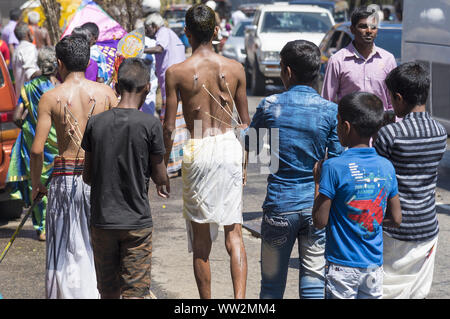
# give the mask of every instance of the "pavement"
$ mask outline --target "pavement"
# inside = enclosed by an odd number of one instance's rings
[[[154,224],[152,266],[152,291],[157,299],[195,299],[199,298],[192,267],[192,254],[188,253],[185,221],[182,216],[182,177],[171,179],[171,199],[158,198],[152,184],[149,194]],[[0,293],[6,299],[45,299],[45,243],[37,241],[36,233],[32,228],[31,220],[28,220],[0,266]],[[247,298],[258,299],[260,286],[260,248],[259,227],[262,215],[261,207],[265,196],[267,175],[261,174],[258,164],[249,164],[248,182],[244,189],[243,211],[244,225],[243,233],[248,263]],[[435,269],[434,279],[429,298],[443,299],[450,298],[450,276],[447,268],[450,262],[450,151],[446,152],[440,167],[437,193],[438,215],[440,230]],[[212,278],[212,297],[216,299],[232,299],[233,295],[228,254],[225,249],[223,229],[219,229],[218,240],[214,242],[210,258]],[[299,268],[297,247],[293,248],[290,260],[285,299],[298,299],[298,276]],[[0,250],[4,248],[21,220],[0,220]],[[249,106],[251,116],[262,97],[249,97]]]

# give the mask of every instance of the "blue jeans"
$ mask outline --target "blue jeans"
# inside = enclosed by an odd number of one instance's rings
[[[269,211],[264,211],[261,227],[261,276],[262,274],[260,297],[262,299],[282,299],[284,294],[290,257],[295,241],[298,240],[299,260],[300,267],[299,278],[299,296],[303,299],[324,299],[325,277],[325,259],[324,255],[325,243],[325,229],[319,230],[313,226],[311,210],[303,211],[276,214]]]

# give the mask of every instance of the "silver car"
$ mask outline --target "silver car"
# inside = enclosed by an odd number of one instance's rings
[[[245,27],[251,24],[252,19],[246,19],[241,21],[233,28],[231,36],[227,40],[223,46],[222,55],[228,58],[236,60],[244,65],[246,56],[245,47]]]

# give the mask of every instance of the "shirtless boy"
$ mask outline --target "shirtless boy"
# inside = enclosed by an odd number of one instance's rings
[[[40,100],[35,138],[31,150],[32,196],[34,200],[39,193],[47,194],[47,189],[40,181],[43,159],[43,148],[53,121],[57,136],[59,156],[55,157],[53,173],[49,187],[46,231],[47,235],[46,278],[46,298],[62,298],[91,299],[99,297],[88,225],[90,212],[90,187],[84,183],[81,176],[84,162],[84,152],[80,145],[86,124],[90,116],[104,111],[117,105],[117,99],[112,89],[106,85],[86,80],[84,74],[90,58],[89,44],[84,37],[76,36],[69,36],[62,39],[56,46],[56,54],[58,61],[58,71],[63,81],[61,85],[45,93]]]
[[[184,62],[171,66],[166,73],[166,115],[163,127],[164,138],[166,149],[166,164],[172,145],[172,134],[174,130],[178,96],[181,97],[186,125],[192,137],[183,148],[182,176],[183,180],[183,212],[188,232],[189,250],[193,252],[193,268],[199,292],[201,298],[211,298],[211,277],[209,259],[212,242],[217,236],[218,226],[224,226],[226,249],[231,258],[231,272],[235,298],[245,298],[247,270],[246,254],[242,237],[242,148],[232,129],[239,125],[242,129],[250,124],[246,94],[245,74],[242,66],[237,62],[225,58],[213,52],[212,39],[217,33],[214,11],[204,5],[195,5],[186,12],[186,26],[185,31],[193,50],[193,55]],[[239,119],[232,119],[234,101]]]

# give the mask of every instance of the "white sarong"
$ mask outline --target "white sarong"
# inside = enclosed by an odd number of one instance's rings
[[[192,236],[191,221],[198,223],[209,223],[210,229],[211,241],[217,240],[219,226],[242,224],[242,194],[243,190],[242,179],[242,147],[232,130],[224,134],[197,139],[189,139],[183,148],[182,176],[183,180],[183,215],[186,220],[186,225],[188,236],[188,250],[192,253]]]
[[[81,175],[59,176],[54,175],[51,181],[48,194],[48,200],[46,230],[47,239],[46,244],[47,251],[46,260],[46,297],[53,299],[96,299],[100,297],[97,287],[96,275],[90,237],[89,225],[90,213],[90,186],[84,183]]]
[[[410,241],[401,241],[388,236],[384,232],[383,237],[384,250],[383,255],[384,262],[383,267],[384,271],[383,286],[383,299],[421,299],[426,298],[430,291],[433,278],[434,267],[438,236],[430,240],[422,242]]]

